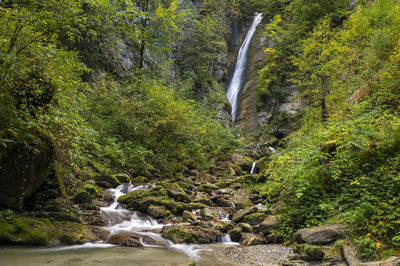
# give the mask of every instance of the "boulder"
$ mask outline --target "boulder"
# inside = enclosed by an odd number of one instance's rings
[[[244,170],[249,172],[251,170],[253,162],[253,159],[244,155],[240,154],[236,153],[238,154],[233,154],[231,157],[231,161],[232,159],[233,163],[239,166]]]
[[[248,233],[246,233],[242,235],[242,238],[240,242],[241,245],[244,246],[260,245],[265,244],[265,242],[261,236],[254,234]]]
[[[237,227],[233,229],[229,232],[229,236],[230,235],[232,241],[235,242],[239,242],[241,240],[242,236],[242,229],[241,227]]]
[[[225,233],[234,228],[234,225],[230,222],[221,222],[215,225],[215,229],[220,231],[224,233]]]
[[[91,204],[92,202],[92,198],[89,193],[83,190],[79,190],[74,194],[72,198],[71,198],[74,203],[81,204],[87,203]]]
[[[168,196],[178,201],[184,202],[186,203],[191,202],[191,199],[183,189],[176,183],[168,190],[167,191]]]
[[[214,229],[201,226],[179,225],[175,226],[167,226],[162,229],[162,236],[176,243],[187,243],[208,244],[213,243],[221,234],[220,232]]]
[[[247,189],[240,189],[234,193],[234,198],[233,196],[232,202],[237,210],[244,209],[246,208],[254,205],[252,201],[249,198],[252,193],[251,194],[251,190]]]
[[[262,232],[264,235],[269,234],[274,227],[278,224],[278,220],[276,216],[275,216],[269,215],[271,216],[267,216],[262,223],[260,223],[258,227],[258,231]]]
[[[212,205],[212,202],[208,194],[207,194],[203,192],[197,192],[194,198],[193,199],[194,202],[197,202],[210,206],[208,205]]]
[[[172,213],[163,206],[160,206],[150,205],[147,210],[147,213],[151,216],[157,219],[158,218],[165,218],[170,216],[171,214]]]
[[[243,232],[248,233],[253,233],[253,229],[251,225],[246,223],[239,223],[238,226],[241,227]]]
[[[201,216],[205,219],[208,220],[212,220],[217,221],[219,217],[218,213],[216,209],[217,208],[213,208],[207,207],[208,208],[204,208],[201,212]]]
[[[268,216],[264,213],[252,213],[254,214],[249,214],[243,217],[243,222],[247,223],[251,225],[255,225],[259,224],[264,221],[264,219]]]
[[[306,243],[320,245],[328,244],[334,242],[339,239],[346,238],[346,227],[343,225],[338,225],[332,224],[334,225],[326,225],[313,228],[307,228],[301,229],[295,234],[295,238],[297,242],[302,243]]]
[[[186,210],[184,211],[183,212],[182,217],[182,221],[185,222],[191,222],[189,221],[193,222],[197,221],[197,217],[196,216],[193,212]]]
[[[209,194],[214,191],[219,189],[220,188],[215,185],[210,183],[207,183],[203,184],[198,187],[198,191],[207,192]]]
[[[119,233],[111,236],[111,237],[108,241],[108,243],[115,245],[131,247],[141,247],[143,246],[140,242],[141,235],[139,234],[134,233],[130,232],[122,232],[124,233]]]
[[[242,221],[244,216],[254,213],[255,213],[259,210],[258,209],[256,206],[252,206],[245,209],[239,211],[233,215],[232,220],[232,221],[237,223]]]
[[[343,261],[341,255],[337,253],[336,249],[334,247],[326,246],[318,246],[306,244],[303,244],[295,246],[295,250],[298,254],[297,258],[298,258],[305,261],[315,261],[326,262],[335,263],[335,265],[338,263],[342,263]]]
[[[350,266],[357,265],[362,263],[356,256],[356,249],[352,246],[347,245],[343,245],[341,250],[342,254],[342,256],[345,260],[348,265]]]

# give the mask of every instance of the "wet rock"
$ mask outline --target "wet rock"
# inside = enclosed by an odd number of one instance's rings
[[[264,219],[268,216],[264,213],[252,213],[254,214],[250,214],[243,217],[243,222],[247,223],[251,225],[255,225],[259,224],[264,221]]]
[[[302,260],[290,260],[292,261],[287,261],[282,264],[282,266],[304,266],[308,265],[307,262],[306,262]]]
[[[278,224],[278,220],[276,216],[274,216],[270,215],[272,216],[267,216],[262,223],[260,223],[258,227],[258,231],[259,231],[265,234],[269,234],[274,227]]]
[[[168,196],[178,201],[184,202],[186,203],[191,202],[191,199],[187,194],[179,185],[175,183],[172,187],[173,188],[168,189],[167,192]]]
[[[182,221],[185,222],[191,221],[193,222],[197,221],[197,217],[196,216],[193,212],[186,210],[185,210],[182,215]]]
[[[232,220],[234,222],[238,223],[242,221],[244,216],[254,213],[256,213],[258,210],[259,209],[255,206],[253,206],[239,211],[233,215]]]
[[[243,232],[248,233],[253,233],[253,229],[251,225],[246,223],[239,223],[238,226],[241,227]]]
[[[295,235],[295,239],[300,243],[307,243],[319,245],[320,244],[328,244],[333,242],[339,239],[346,237],[346,227],[342,225],[326,225],[318,227],[312,228],[308,228],[300,229]]]
[[[170,240],[175,243],[194,243],[197,241],[196,240],[191,232],[186,228],[174,226],[173,227],[165,226],[162,230],[162,237],[166,238]]]
[[[142,236],[141,238],[144,243],[148,245],[158,246],[162,247],[166,245],[165,244],[154,239],[148,236]]]
[[[207,194],[203,192],[197,192],[194,198],[193,199],[194,202],[199,202],[206,205],[212,205],[212,202],[208,194]]]
[[[215,229],[220,231],[224,233],[225,233],[234,228],[234,225],[230,222],[221,222],[215,225]]]
[[[241,240],[242,236],[242,228],[238,227],[237,227],[233,229],[229,232],[229,236],[230,235],[232,241],[237,242],[239,242]]]
[[[123,233],[119,233],[112,236],[111,237],[108,241],[108,243],[115,245],[131,247],[141,247],[143,246],[140,242],[141,235],[139,234],[134,233],[130,232],[125,232]]]
[[[206,208],[201,211],[201,215],[204,219],[211,220],[216,220],[214,221],[218,220],[219,215],[218,214],[217,210],[214,208],[206,207],[208,208]]]
[[[166,218],[170,216],[171,214],[172,213],[163,206],[160,206],[150,205],[147,210],[147,213],[151,216],[157,219],[158,218]]]
[[[173,226],[171,227],[167,226],[162,229],[162,237],[169,239],[175,243],[189,243],[208,244],[213,243],[218,236],[221,236],[221,233],[216,230],[212,228],[197,226],[181,226]]]
[[[262,236],[257,235],[249,233],[246,233],[242,235],[242,238],[240,242],[241,245],[244,246],[260,245],[265,244],[264,240],[263,240]]]

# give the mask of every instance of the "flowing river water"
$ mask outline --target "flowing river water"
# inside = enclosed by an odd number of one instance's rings
[[[221,260],[217,265],[224,265],[228,261],[220,256],[216,256],[218,249],[222,250],[227,245],[238,245],[231,241],[228,234],[216,240],[216,244],[210,245],[201,245],[175,244],[169,240],[163,238],[159,232],[165,225],[159,223],[150,216],[137,212],[124,209],[117,201],[119,197],[134,190],[153,188],[153,185],[139,186],[134,187],[130,184],[121,185],[114,189],[109,189],[110,194],[114,196],[114,201],[110,206],[101,208],[102,214],[107,222],[107,225],[103,228],[109,232],[108,237],[102,241],[80,245],[69,246],[54,248],[41,248],[7,247],[0,248],[0,265],[16,266],[63,265],[116,265],[120,266],[127,265],[152,265],[179,264],[186,263],[191,260],[197,262],[197,265],[209,265]],[[144,248],[133,248],[119,247],[106,243],[112,236],[121,233],[135,233],[141,235],[140,242]],[[220,221],[229,221],[229,216],[222,212],[220,212]],[[233,262],[231,262],[225,265],[232,265]],[[154,242],[158,244],[148,243],[149,242]]]

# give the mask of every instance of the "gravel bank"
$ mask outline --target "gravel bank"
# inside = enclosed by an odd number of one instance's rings
[[[281,245],[260,245],[256,246],[247,246],[249,247],[241,246],[237,246],[226,248],[223,255],[233,258],[238,264],[247,265],[282,265],[282,263],[288,260],[288,258],[293,252],[291,248]]]

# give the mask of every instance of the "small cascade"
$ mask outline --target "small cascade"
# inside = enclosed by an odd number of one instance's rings
[[[227,212],[219,208],[217,210],[219,217],[219,221],[221,221],[230,222],[231,220],[229,218],[229,212]]]
[[[238,97],[243,81],[243,77],[246,67],[247,55],[251,40],[256,30],[257,25],[261,22],[262,18],[262,13],[256,13],[251,26],[244,41],[243,42],[239,51],[235,69],[233,76],[227,91],[227,97],[231,105],[232,109],[232,123],[234,123],[236,119],[237,113]]]
[[[230,235],[227,232],[225,235],[221,236],[218,237],[217,243],[220,243],[226,245],[239,245],[239,243],[237,242],[232,242]]]
[[[253,162],[252,167],[250,173],[251,174],[255,174],[256,162]]]
[[[270,146],[269,145],[269,149],[272,153],[276,153],[276,149],[274,147]]]
[[[151,217],[145,214],[139,212],[126,210],[118,203],[118,198],[123,195],[135,190],[149,189],[154,187],[155,184],[137,186],[135,187],[130,184],[125,185],[121,185],[114,189],[108,189],[109,193],[114,197],[114,201],[110,206],[101,208],[101,212],[104,218],[108,221],[108,225],[104,228],[110,233],[106,241],[116,234],[126,232],[133,232],[142,236],[139,240],[144,247],[151,247],[164,248],[162,247],[172,248],[183,252],[193,258],[197,258],[199,253],[200,252],[206,250],[201,248],[196,245],[179,244],[175,244],[171,241],[163,238],[160,233],[156,233],[153,231],[158,231],[166,225],[159,223]],[[144,237],[147,237],[164,246],[161,246],[147,243]]]

